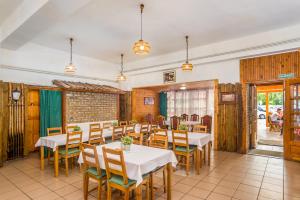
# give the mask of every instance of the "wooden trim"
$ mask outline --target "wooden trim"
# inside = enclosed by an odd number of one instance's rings
[[[116,119],[119,120],[120,120],[120,95],[121,94],[117,95],[116,99],[117,97],[117,108]]]
[[[218,92],[219,94],[218,87],[219,82],[218,80],[214,80],[214,150],[218,150],[218,120],[219,108],[218,99],[219,101]]]
[[[64,127],[68,126],[67,125],[67,99],[66,94],[67,92],[63,90],[62,93],[62,124],[63,130],[65,130]]]

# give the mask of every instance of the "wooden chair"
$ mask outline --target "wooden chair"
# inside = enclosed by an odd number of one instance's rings
[[[99,123],[93,123],[89,124],[89,129],[101,129],[101,124]]]
[[[133,141],[133,144],[142,145],[143,145],[143,133],[129,132],[126,134],[131,137],[132,137]]]
[[[154,132],[154,129],[158,129],[159,128],[158,124],[150,124],[150,134]]]
[[[203,133],[207,133],[207,127],[208,126],[197,124],[193,126],[193,132]]]
[[[124,198],[125,200],[129,200],[130,192],[137,189],[136,185],[136,181],[128,178],[123,154],[123,151],[119,149],[109,149],[105,147],[102,147],[105,164],[107,177],[107,200],[111,200],[112,192],[112,188],[114,188],[120,190],[125,193]],[[149,176],[145,176],[143,180],[142,184],[146,184],[147,199],[149,199]]]
[[[176,116],[172,116],[171,118],[170,116],[170,121],[171,129],[174,130],[178,130],[180,122],[180,118]]]
[[[131,132],[135,132],[135,125],[128,125],[126,126],[125,127],[125,134],[127,134]]]
[[[150,136],[149,146],[151,147],[163,149],[168,149],[168,139],[167,130],[161,129],[155,129],[155,132],[152,134]],[[153,171],[153,173],[157,172],[158,170],[163,169],[163,180],[164,192],[166,192],[166,167],[162,167],[164,168],[159,168]],[[153,180],[153,174],[150,175],[151,180]],[[154,196],[154,194],[150,195],[153,196]],[[152,192],[154,191],[152,190],[151,190]]]
[[[128,125],[128,122],[126,121],[120,121],[119,124],[119,126],[124,126]]]
[[[142,123],[141,126],[140,132],[144,134],[145,136],[145,134],[148,135],[149,133],[149,124],[147,123]]]
[[[149,123],[147,124],[152,124],[154,120],[154,119],[153,115],[149,113],[149,115],[148,113],[145,117],[145,122]]]
[[[199,115],[196,114],[192,114],[190,120],[193,121],[199,121]]]
[[[111,127],[112,127],[112,123],[110,122],[104,122],[103,125],[103,129],[107,129]]]
[[[129,121],[129,125],[136,125],[137,123],[138,122],[134,120],[130,120],[132,121]]]
[[[88,143],[92,145],[101,145],[105,143],[102,135],[103,131],[101,128],[91,128],[91,127],[90,125],[89,135],[89,139]]]
[[[53,136],[62,134],[62,127],[54,127],[50,128],[47,128],[47,136]],[[53,152],[51,148],[47,148],[47,153],[48,161],[48,165],[50,162],[51,152]]]
[[[58,152],[61,157],[65,159],[66,176],[68,176],[68,159],[71,158],[73,162],[73,158],[79,157],[81,150],[80,151],[80,146],[82,142],[82,131],[74,131],[72,132],[67,132],[67,139],[65,147],[65,149],[59,149],[59,152]],[[73,163],[72,161],[71,163]],[[72,168],[72,165],[71,166]]]
[[[271,132],[279,132],[281,129],[279,124],[278,123],[274,123],[271,119],[271,117],[272,113],[271,112],[268,116],[269,130]]]
[[[161,115],[160,114],[157,118],[157,120],[158,124],[161,129],[168,129],[167,125],[165,123],[165,117]]]
[[[112,141],[118,140],[121,139],[121,138],[124,134],[124,126],[114,126],[113,129],[112,137]]]
[[[98,155],[96,148],[96,146],[88,144],[82,144],[83,149],[82,150],[82,155],[85,169],[83,181],[83,186],[84,200],[87,200],[89,191],[88,192],[89,180],[91,178],[98,182],[98,188],[97,186],[98,192],[98,200],[101,200],[102,185],[103,183],[106,179],[106,171],[100,168],[99,160]]]
[[[176,156],[184,157],[185,162],[181,161],[183,160],[178,160],[182,162],[177,163],[186,167],[186,172],[187,176],[189,174],[190,166],[190,157],[197,154],[195,154],[195,148],[197,147],[190,146],[188,142],[188,133],[187,131],[177,130],[173,130],[172,133],[173,146],[173,150]]]
[[[188,121],[188,115],[186,114],[182,114],[181,117],[182,120],[184,121]]]
[[[208,115],[204,115],[206,116],[201,117],[201,124],[207,126],[207,132],[209,132],[210,134],[211,131],[212,117]]]

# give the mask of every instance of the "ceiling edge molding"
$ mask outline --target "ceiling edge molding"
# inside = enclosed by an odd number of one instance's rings
[[[266,49],[267,48],[278,47],[282,45],[290,44],[298,42],[300,42],[300,37],[292,39],[274,42],[245,48],[234,50],[221,52],[221,53],[212,54],[191,58],[190,61],[200,61],[200,60],[216,58],[216,60],[211,61],[201,62],[197,64],[194,64],[195,66],[208,63],[211,63],[223,61],[237,59],[241,59],[249,57],[253,57],[272,54],[283,52],[286,52],[295,50],[299,48],[299,46],[279,51],[269,51],[264,53],[245,55],[232,57],[223,59],[225,58],[218,59],[217,57],[226,56],[233,55],[231,54],[245,53],[250,51],[254,51]],[[165,66],[179,64],[183,63],[186,60],[177,60],[179,61],[167,62],[163,63],[154,65],[150,65],[140,68],[133,69],[129,70],[125,70],[124,73],[129,73],[132,75],[138,75],[147,73],[152,72],[157,72],[161,71],[177,69],[181,67],[173,67],[161,69],[158,69],[150,70],[152,68],[162,67]],[[144,71],[142,70],[149,70],[146,72],[141,72],[139,71]],[[133,73],[136,72],[138,73]]]
[[[1,68],[4,69],[13,70],[27,72],[35,73],[39,74],[50,75],[54,75],[64,77],[78,78],[83,79],[91,80],[102,81],[106,82],[117,83],[117,81],[108,79],[104,79],[100,78],[87,76],[77,75],[73,75],[56,72],[48,71],[44,70],[40,70],[27,68],[19,67],[4,65],[0,65],[0,70]]]

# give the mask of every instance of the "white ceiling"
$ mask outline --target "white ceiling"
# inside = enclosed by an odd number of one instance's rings
[[[0,0],[0,24],[4,23],[3,22],[11,13],[23,0]]]
[[[190,46],[194,47],[243,36],[300,23],[299,13],[300,7],[300,0],[294,0],[189,0],[153,0],[149,1],[144,1],[145,6],[144,15],[144,39],[150,43],[152,48],[150,56],[160,55],[184,49],[185,47],[185,41],[184,37],[187,33],[190,37]],[[126,0],[91,0],[88,4],[78,10],[62,20],[58,21],[39,34],[30,41],[53,48],[68,51],[69,47],[67,38],[71,36],[75,38],[74,47],[74,52],[78,54],[96,58],[115,63],[119,63],[121,53],[125,53],[125,61],[128,62],[137,60],[146,57],[133,55],[132,48],[133,44],[139,37],[139,26],[140,22],[139,13],[139,7],[140,1]],[[5,2],[20,1],[21,0],[10,0]]]

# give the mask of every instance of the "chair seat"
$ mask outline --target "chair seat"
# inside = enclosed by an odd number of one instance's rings
[[[116,175],[112,175],[110,179],[109,180],[110,183],[114,183],[119,185],[125,188],[127,188],[137,183],[136,182],[135,180],[128,179],[128,184],[124,184],[123,177],[121,176]]]
[[[73,149],[68,149],[68,151],[67,151],[64,149],[59,150],[59,154],[65,155],[69,154],[67,155],[78,154],[81,152],[78,148],[71,148]]]
[[[177,151],[184,152],[188,153],[186,152],[190,152],[189,153],[194,151],[195,150],[195,146],[192,146],[192,144],[189,148],[189,150],[187,150],[187,148],[182,146],[178,146],[174,149]]]
[[[91,167],[86,170],[87,173],[92,175],[98,179],[100,179],[106,176],[106,171],[102,169],[101,170],[101,175],[98,175],[97,168],[93,167]]]

